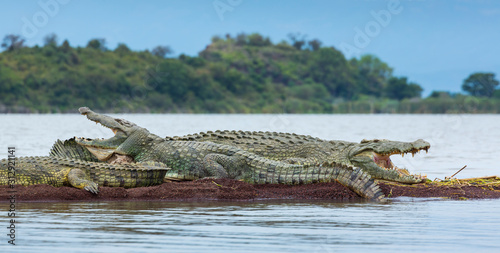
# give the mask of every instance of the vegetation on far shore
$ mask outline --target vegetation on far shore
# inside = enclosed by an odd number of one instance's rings
[[[259,34],[240,34],[234,37],[227,35],[223,38],[215,36],[209,45],[195,57],[182,54],[176,58],[166,58],[173,51],[167,46],[159,46],[150,51],[132,51],[124,44],[120,44],[114,49],[108,49],[104,39],[91,39],[86,47],[72,47],[68,41],[58,44],[56,35],[46,36],[44,46],[25,47],[22,37],[14,35],[5,36],[2,46],[5,50],[0,53],[0,112],[33,112],[37,113],[74,112],[81,106],[86,106],[102,112],[213,113],[500,113],[500,91],[494,73],[473,73],[463,81],[462,88],[468,95],[454,94],[444,91],[435,91],[427,98],[421,98],[422,88],[419,84],[409,82],[407,77],[393,76],[393,68],[374,55],[365,55],[358,58],[348,59],[336,48],[324,46],[317,40],[307,41],[296,35],[290,35],[289,40],[274,44],[267,38]]]

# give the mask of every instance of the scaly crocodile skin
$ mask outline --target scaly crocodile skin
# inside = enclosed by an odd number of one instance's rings
[[[46,184],[58,187],[61,186],[72,186],[81,189],[85,189],[93,193],[98,193],[98,186],[123,187],[127,188],[156,185],[161,184],[168,169],[163,164],[150,162],[127,164],[113,164],[98,162],[94,162],[69,158],[54,156],[39,156],[37,157],[20,157],[14,160],[15,164],[9,164],[9,160],[5,159],[0,160],[0,185],[8,185],[12,183],[8,180],[15,176],[15,184],[25,185]],[[65,145],[59,140],[54,146],[52,150],[63,150]],[[79,155],[74,155],[75,158]]]
[[[360,143],[334,140],[329,141],[309,136],[286,133],[271,132],[229,131],[228,130],[222,131],[218,130],[214,132],[210,131],[178,137],[166,137],[165,140],[170,141],[186,141],[209,142],[234,146],[270,159],[295,164],[309,165],[321,163],[334,163],[352,166],[359,167],[376,179],[381,179],[404,183],[418,183],[422,181],[422,178],[410,175],[407,171],[383,167],[378,164],[374,161],[375,153],[386,156],[386,165],[393,166],[388,157],[393,154],[415,153],[421,150],[426,150],[430,147],[429,143],[422,140],[418,140],[413,142],[404,142],[385,140],[364,140]]]
[[[110,158],[111,153],[131,156],[138,162],[151,161],[163,163],[171,169],[166,175],[166,179],[191,180],[208,177],[241,179],[250,183],[309,183],[321,181],[332,181],[336,180],[348,187],[363,197],[376,200],[384,200],[384,195],[368,174],[352,166],[346,166],[335,163],[318,163],[307,165],[286,163],[269,159],[233,146],[204,142],[168,141],[151,133],[146,129],[125,120],[98,114],[87,108],[80,108],[80,112],[85,115],[91,120],[111,129],[115,132],[115,136],[108,139],[91,139],[77,138],[76,142],[85,147],[103,161]]]

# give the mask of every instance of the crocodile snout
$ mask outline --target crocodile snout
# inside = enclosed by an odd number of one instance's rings
[[[87,107],[81,107],[77,110],[83,115],[85,115],[91,112],[93,112]]]

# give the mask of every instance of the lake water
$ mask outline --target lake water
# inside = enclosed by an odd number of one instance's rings
[[[8,206],[0,202],[2,216],[0,252],[36,252],[41,251],[62,252],[165,252],[263,252],[267,251],[290,252],[402,251],[431,252],[497,252],[500,247],[500,200],[451,201],[447,200],[400,198],[386,204],[365,202],[357,203],[339,203],[324,201],[194,202],[114,202],[18,203],[18,222],[15,247],[7,244]],[[420,138],[431,142],[431,149],[414,157],[393,157],[393,161],[400,167],[407,167],[411,172],[427,174],[430,179],[448,177],[467,164],[465,169],[455,177],[460,178],[499,175],[500,115],[172,115],[129,114],[113,116],[127,119],[161,136],[173,136],[218,129],[292,132],[328,139],[348,140],[358,142],[363,139],[383,138],[393,140],[412,141]],[[113,136],[111,131],[87,120],[83,116],[75,115],[0,115],[0,158],[7,158],[7,146],[15,147],[17,156],[46,155],[55,140],[81,136],[95,138]]]

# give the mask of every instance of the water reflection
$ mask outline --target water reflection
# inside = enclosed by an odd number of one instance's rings
[[[302,202],[165,202],[116,202],[24,203],[20,205],[19,245],[24,249],[38,249],[39,245],[68,249],[110,248],[127,252],[136,247],[153,250],[168,249],[176,252],[189,251],[231,251],[235,249],[239,252],[252,251],[312,251],[335,252],[340,249],[366,249],[383,251],[404,246],[404,250],[443,249],[454,250],[487,249],[500,246],[497,239],[500,234],[499,200],[463,201],[416,200],[407,198],[397,200],[389,204],[367,203],[335,203],[318,201]]]

